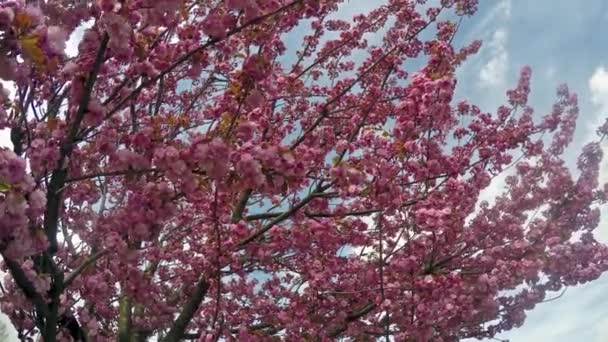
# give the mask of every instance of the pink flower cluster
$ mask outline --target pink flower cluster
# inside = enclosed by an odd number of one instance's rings
[[[36,188],[33,178],[26,173],[26,161],[4,147],[0,152],[0,228],[0,242],[3,254],[13,258],[28,256],[45,249],[45,238],[40,226],[40,218],[45,209],[46,198],[43,192]]]
[[[386,336],[397,341],[455,341],[467,338],[485,338],[523,324],[528,311],[564,287],[595,280],[608,269],[608,248],[593,237],[601,216],[598,207],[608,200],[608,185],[598,183],[602,155],[601,140],[586,145],[572,171],[563,153],[572,142],[579,109],[576,95],[560,86],[554,106],[541,117],[530,106],[532,70],[523,67],[517,85],[506,93],[505,104],[490,112],[465,99],[455,101],[458,66],[481,47],[477,40],[458,47],[453,38],[459,27],[452,18],[474,14],[479,2],[472,0],[413,1],[388,1],[351,19],[337,19],[335,13],[348,2],[337,0],[226,0],[46,1],[36,7],[19,0],[0,3],[0,78],[17,81],[16,97],[0,88],[0,129],[10,128],[15,151],[0,149],[0,251],[11,276],[4,280],[0,305],[27,338],[106,341],[151,339],[164,332],[166,341],[197,340],[368,340]],[[62,58],[66,33],[88,21],[74,58]],[[506,171],[505,187],[490,201],[482,201],[482,193]],[[605,124],[598,130],[602,140],[608,130]]]
[[[46,24],[46,19],[42,12],[41,8],[33,4],[26,5],[24,1],[13,0],[0,3],[0,42],[3,47],[0,57],[0,79],[11,81],[25,82],[28,76],[36,72],[40,73],[56,67],[60,59],[63,58],[68,34],[62,27]]]

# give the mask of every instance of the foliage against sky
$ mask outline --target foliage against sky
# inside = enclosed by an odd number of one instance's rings
[[[0,124],[12,130],[13,151],[2,150],[2,228],[3,255],[12,279],[7,282],[2,308],[23,333],[36,326],[46,340],[66,338],[70,333],[96,340],[141,338],[165,332],[164,340],[175,341],[186,335],[206,339],[232,336],[263,341],[273,334],[287,339],[394,336],[399,340],[452,340],[493,335],[523,323],[524,310],[545,299],[545,293],[597,278],[605,268],[605,246],[596,242],[592,233],[600,217],[595,205],[605,200],[597,181],[602,151],[596,142],[586,146],[578,162],[579,171],[572,177],[561,156],[571,141],[578,112],[577,97],[561,86],[550,114],[537,120],[527,103],[531,70],[524,67],[520,79],[496,113],[486,113],[468,101],[453,102],[457,66],[480,47],[477,41],[453,47],[460,19],[467,20],[477,7],[475,1],[443,1],[440,7],[422,6],[413,1],[391,1],[351,21],[330,18],[339,1],[239,1],[213,2],[167,1],[99,2],[95,4],[50,1],[39,8],[8,1],[0,13],[4,47],[0,76],[17,84],[17,94],[6,102]],[[505,168],[516,170],[507,180],[507,192],[493,203],[476,206],[481,191]],[[304,18],[312,23],[298,53],[285,62],[285,37]],[[91,22],[74,58],[64,57],[66,34],[85,21]],[[378,46],[367,45],[365,34],[386,30]],[[365,52],[361,63],[352,57]]]

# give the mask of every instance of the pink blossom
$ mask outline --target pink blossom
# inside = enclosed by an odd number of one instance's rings
[[[195,150],[194,154],[194,158],[198,160],[203,168],[212,178],[217,179],[223,178],[228,170],[228,166],[229,150],[224,141],[218,138],[214,138],[211,142],[198,145]]]
[[[47,38],[49,46],[52,51],[57,54],[63,54],[66,47],[66,42],[68,37],[66,31],[59,27],[55,26],[51,26],[47,28]]]
[[[466,99],[454,101],[463,62],[481,48],[478,40],[460,48],[453,39],[459,19],[477,11],[477,0],[447,0],[416,7],[391,1],[344,20],[335,17],[342,1],[156,0],[39,1],[36,8],[21,0],[0,3],[0,78],[16,81],[21,93],[8,94],[0,87],[0,128],[11,128],[15,150],[0,148],[0,252],[6,274],[0,305],[26,339],[44,339],[45,332],[60,340],[70,340],[67,330],[47,324],[50,318],[80,326],[95,341],[115,341],[120,330],[128,340],[165,331],[200,334],[200,340],[360,340],[385,331],[387,313],[390,318],[389,338],[398,341],[451,341],[461,338],[488,338],[524,323],[526,311],[544,300],[548,292],[594,280],[608,270],[608,247],[593,237],[601,218],[599,207],[608,200],[608,186],[600,183],[603,137],[582,148],[573,171],[565,154],[573,142],[579,109],[577,96],[564,86],[558,87],[552,108],[531,108],[531,69],[523,68],[519,80],[490,113]],[[76,57],[64,59],[66,34],[87,22]],[[509,172],[492,202],[481,197],[496,177]],[[120,329],[122,319],[130,321],[131,329]],[[100,44],[107,34],[109,41],[105,52]],[[378,36],[379,47],[367,38]]]
[[[256,89],[253,89],[249,94],[246,99],[246,101],[247,105],[253,108],[257,108],[262,106],[265,100],[264,97],[260,91]]]
[[[6,8],[0,8],[0,25],[6,25],[10,24],[13,20],[15,15],[13,10],[9,7],[4,7]]]
[[[237,129],[237,136],[241,139],[245,141],[251,140],[253,137],[256,131],[256,127],[255,123],[251,122],[242,122],[244,123],[240,123]]]
[[[210,37],[217,38],[221,38],[225,36],[227,28],[225,25],[224,17],[217,11],[213,11],[204,19],[202,29],[203,33]]]
[[[130,42],[132,30],[127,20],[123,16],[110,12],[106,12],[102,18],[102,22],[110,38],[109,45],[110,49],[115,53],[121,56],[129,52],[130,47]]]
[[[32,21],[32,25],[35,26],[42,23],[44,19],[44,15],[40,7],[33,5],[28,5],[25,9],[25,15]]]
[[[253,1],[251,0],[226,0],[225,3],[227,8],[232,9],[242,10],[250,6],[252,6],[251,5]]]
[[[248,154],[242,154],[237,165],[237,169],[241,176],[246,182],[251,184],[255,186],[261,186],[264,182],[264,177],[260,163],[254,159],[252,155]]]
[[[39,190],[35,190],[29,194],[29,197],[30,209],[37,213],[37,214],[41,214],[46,204],[46,198],[45,194],[41,191]]]
[[[16,76],[17,70],[17,64],[14,60],[10,60],[5,56],[0,55],[0,79],[7,80],[7,81],[14,80]]]
[[[114,9],[116,5],[116,1],[114,0],[97,0],[97,6],[99,6],[103,11],[110,12]]]

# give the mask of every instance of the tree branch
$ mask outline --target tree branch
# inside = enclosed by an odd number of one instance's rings
[[[188,302],[184,306],[181,312],[168,333],[162,341],[163,342],[178,342],[183,339],[187,326],[198,309],[209,289],[210,285],[204,277],[201,277],[197,283],[196,286],[195,292]]]
[[[372,311],[377,307],[376,304],[370,302],[363,307],[347,316],[344,323],[328,332],[327,336],[331,338],[335,338],[347,330],[348,324],[353,322],[366,315]]]
[[[298,4],[302,0],[296,0],[276,10],[251,20],[244,24],[231,30],[222,38],[212,38],[204,44],[192,50],[184,55],[164,70],[157,75],[142,83],[132,92],[118,103],[107,115],[110,116],[123,106],[127,102],[137,96],[143,89],[156,82],[161,78],[188,60],[197,53],[204,50],[209,47],[240,32],[249,27],[259,23],[266,19],[282,12]]]
[[[85,83],[82,97],[80,100],[78,110],[65,140],[60,149],[60,156],[58,161],[57,168],[53,171],[50,183],[47,192],[47,206],[44,218],[44,229],[50,245],[49,250],[51,254],[55,253],[58,249],[57,236],[58,220],[59,214],[62,204],[62,189],[65,183],[67,172],[64,165],[65,160],[72,153],[74,146],[74,142],[90,101],[92,91],[103,62],[109,39],[107,32],[101,40],[100,47],[91,71]]]
[[[103,256],[107,254],[107,250],[101,250],[92,255],[84,262],[68,275],[65,280],[63,286],[65,288],[69,287],[72,282],[88,267],[93,264]]]
[[[244,191],[234,209],[233,210],[232,218],[232,222],[235,223],[239,221],[243,218],[243,213],[247,205],[247,203],[252,193],[252,189],[248,189]]]
[[[38,314],[45,318],[48,314],[48,309],[45,302],[43,297],[36,290],[34,286],[28,278],[23,270],[17,262],[3,255],[6,264],[15,282],[23,292],[26,297],[31,300],[35,307]],[[40,328],[43,329],[42,325]]]
[[[117,176],[132,175],[141,174],[158,171],[157,169],[151,168],[153,169],[129,170],[122,170],[102,172],[87,174],[70,178],[65,181],[65,183],[71,183],[79,181],[86,180],[99,177],[108,177]]]
[[[239,242],[236,246],[237,248],[241,248],[260,237],[269,230],[276,225],[286,220],[303,207],[315,198],[324,196],[323,191],[327,189],[333,185],[330,184],[323,186],[320,183],[315,192],[310,194],[298,203],[286,211],[277,216],[276,218],[253,233],[244,239]]]

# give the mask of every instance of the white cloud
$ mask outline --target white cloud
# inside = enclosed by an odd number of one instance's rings
[[[608,109],[608,69],[603,66],[598,66],[595,71],[589,80],[588,84],[591,94],[591,99],[592,103],[598,106],[600,111],[599,115],[603,115]]]
[[[5,313],[0,312],[0,338],[5,342],[18,342],[19,340],[17,336],[17,332],[7,315],[3,314]]]
[[[509,18],[511,17],[512,0],[503,0],[497,5],[497,9],[496,10],[502,15]]]
[[[598,66],[588,81],[588,85],[591,97],[592,104],[596,106],[597,110],[594,116],[587,122],[588,140],[591,141],[596,137],[595,131],[599,125],[601,125],[608,115],[608,69],[604,66]],[[600,224],[596,232],[596,238],[604,242],[608,242],[608,208],[603,206],[601,214]],[[600,171],[599,180],[601,184],[608,182],[608,142],[601,145],[604,153],[604,158],[600,166]]]
[[[10,130],[8,129],[4,129],[0,130],[0,148],[6,147],[7,148],[12,148],[12,144],[10,138]]]
[[[510,23],[513,13],[511,0],[497,0],[488,3],[489,8],[484,11],[480,11],[479,16],[471,22],[471,27],[463,31],[463,42],[469,43],[475,40],[481,40],[483,44],[479,52],[470,58],[456,70],[460,86],[457,90],[457,95],[461,94],[467,98],[471,98],[483,111],[492,111],[499,105],[503,103],[508,81],[510,57],[507,47],[508,39],[511,35]],[[484,96],[475,96],[482,93]]]
[[[497,24],[508,20],[511,16],[511,0],[502,0],[497,3],[470,31],[467,35],[465,41],[471,41],[475,39],[486,39],[489,32],[495,28]]]
[[[92,27],[94,23],[93,21],[87,21],[78,26],[70,35],[68,40],[66,43],[66,48],[65,52],[68,57],[75,57],[78,53],[78,46],[83,37],[85,30]]]
[[[608,317],[604,317],[594,326],[593,330],[595,334],[595,337],[596,341],[601,341],[605,340],[608,335]]]
[[[10,138],[10,130],[8,129],[4,129],[0,130],[0,148],[5,147],[7,147],[12,148],[12,144]],[[6,88],[9,92],[9,98],[13,100],[15,93],[15,91],[14,82],[0,81],[0,83],[5,90]]]
[[[500,28],[495,31],[489,43],[489,48],[491,49],[490,58],[486,64],[481,69],[479,76],[480,86],[485,87],[489,86],[492,87],[497,87],[504,86],[506,83],[508,68],[508,52],[506,47],[507,45],[508,34],[505,28]]]
[[[608,278],[604,276],[591,283],[587,283],[569,288],[562,297],[552,302],[538,304],[535,309],[527,313],[528,318],[522,327],[497,336],[501,338],[507,338],[514,342],[528,342],[545,341],[566,342],[573,341],[606,342],[606,315],[608,311],[604,307],[596,305],[603,297]],[[558,294],[550,292],[545,299],[553,298]]]
[[[554,65],[550,65],[546,68],[545,73],[546,79],[553,80],[556,75],[556,73],[557,71],[555,66]]]
[[[481,53],[480,58],[484,61],[479,70],[478,81],[478,86],[482,89],[489,87],[502,89],[506,86],[509,64],[509,54],[507,50],[508,36],[508,31],[507,26],[512,14],[512,0],[502,0],[497,3],[473,28],[466,37],[466,41],[471,41],[474,39],[482,39],[485,43]]]

